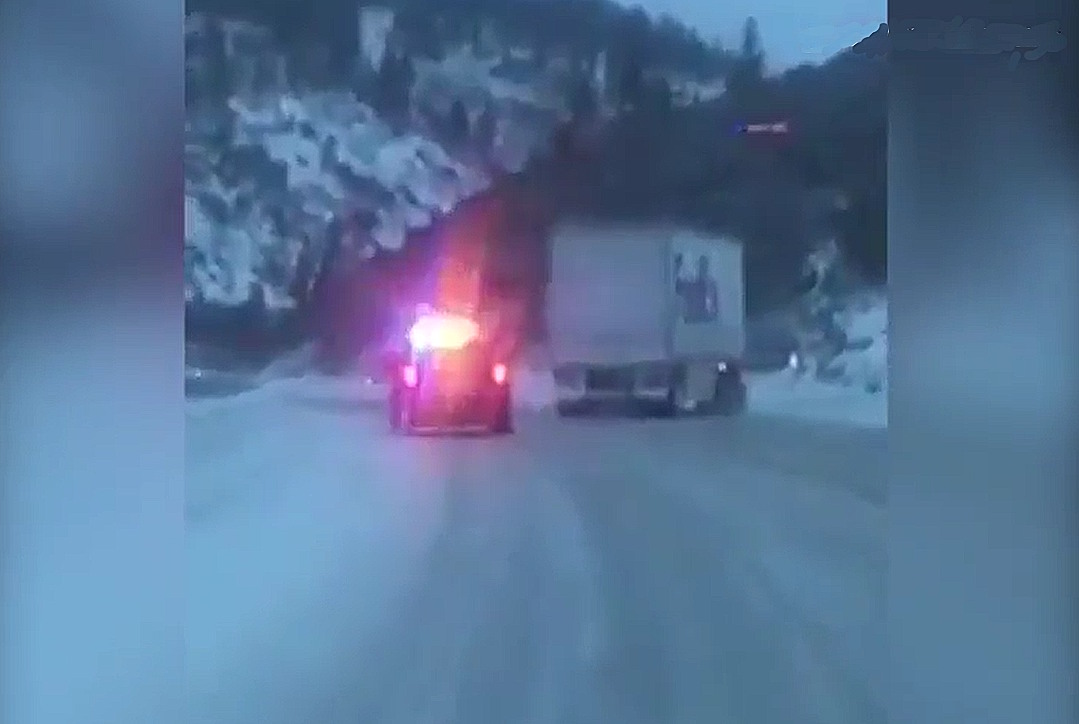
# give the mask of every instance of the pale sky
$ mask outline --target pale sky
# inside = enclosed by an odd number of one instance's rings
[[[768,66],[773,70],[780,70],[804,62],[821,62],[833,54],[867,36],[886,20],[887,0],[620,0],[621,4],[628,6],[638,5],[654,16],[666,13],[697,29],[703,38],[710,39],[718,36],[727,48],[739,47],[742,27],[746,18],[752,15],[757,19]]]

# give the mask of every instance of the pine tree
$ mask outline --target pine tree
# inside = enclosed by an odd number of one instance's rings
[[[395,108],[399,94],[398,86],[400,82],[400,66],[397,55],[388,49],[383,56],[378,70],[376,84],[376,108],[381,112],[387,114],[392,112]]]
[[[742,66],[743,73],[747,75],[747,79],[751,81],[757,81],[763,77],[764,54],[757,20],[753,17],[749,17],[745,22],[743,29],[742,45],[739,57],[739,62]]]
[[[482,51],[483,29],[482,20],[478,17],[471,23],[470,30],[470,43],[472,51],[475,55],[479,56]]]
[[[750,16],[744,23],[741,50],[728,76],[727,85],[733,97],[744,104],[750,102],[749,98],[761,85],[763,74],[764,53],[762,47],[757,20]]]
[[[205,54],[206,60],[205,98],[215,105],[225,105],[231,93],[230,70],[226,54],[224,33],[218,18],[211,16],[207,21],[205,38],[206,48]]]
[[[380,65],[375,83],[375,105],[378,110],[386,115],[403,118],[409,114],[411,102],[411,92],[415,77],[415,69],[411,58],[406,54],[399,54],[391,50],[387,50]]]
[[[572,89],[569,106],[573,117],[578,120],[591,119],[595,114],[598,107],[596,92],[588,78],[584,77],[578,79]]]
[[[741,52],[742,59],[763,58],[763,51],[761,45],[758,22],[755,18],[751,16],[745,22],[743,28]]]
[[[274,89],[276,82],[276,71],[275,60],[273,56],[267,53],[262,53],[254,59],[254,71],[252,81],[252,88],[256,94],[262,94],[270,92]]]
[[[411,57],[407,53],[401,56],[399,63],[399,75],[397,89],[398,93],[397,100],[397,105],[398,111],[406,116],[410,113],[411,107],[412,89],[414,85],[416,76],[414,64]]]
[[[654,84],[651,90],[651,94],[653,101],[653,107],[658,117],[665,118],[669,116],[673,108],[673,93],[670,84],[666,78],[660,77]]]
[[[493,148],[495,139],[497,132],[497,116],[492,104],[489,101],[477,121],[475,132],[475,138],[477,145],[482,152],[487,153]]]
[[[470,137],[471,132],[469,119],[466,108],[461,100],[457,98],[452,105],[448,121],[450,141],[456,144],[461,144],[466,142]]]
[[[621,108],[637,108],[640,104],[643,88],[643,70],[639,61],[635,56],[629,56],[623,63],[619,73],[618,92],[618,100]]]

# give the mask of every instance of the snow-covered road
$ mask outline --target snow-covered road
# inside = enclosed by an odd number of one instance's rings
[[[397,438],[387,433],[383,415],[357,392],[291,381],[226,400],[192,402],[188,415],[188,721],[228,724],[424,724],[601,723],[864,724],[883,722],[886,431],[771,418],[659,420],[560,420],[543,412],[520,413],[516,437],[498,439]]]

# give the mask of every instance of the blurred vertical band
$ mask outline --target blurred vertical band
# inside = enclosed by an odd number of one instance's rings
[[[1079,122],[1077,112],[1075,4],[1064,0],[983,3],[975,0],[893,0],[888,8],[890,29],[925,28],[926,20],[976,19],[1027,26],[1058,20],[1068,43],[1061,51],[1012,63],[1012,48],[989,54],[893,49],[890,55],[889,217],[890,331],[890,446],[892,453],[889,608],[893,697],[890,721],[929,724],[1077,721],[1077,581],[1079,395]]]
[[[183,721],[183,640],[182,173],[182,3],[127,0],[84,1],[10,0],[0,11],[0,466],[0,722],[60,722],[170,723]]]

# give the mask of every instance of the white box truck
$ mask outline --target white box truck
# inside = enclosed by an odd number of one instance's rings
[[[671,416],[695,411],[735,415],[746,407],[746,389],[739,364],[745,345],[743,248],[739,240],[701,233],[682,226],[658,224],[646,225],[575,221],[556,224],[549,239],[550,272],[546,303],[547,328],[560,415],[579,414],[596,408],[599,402],[614,399],[630,403],[636,411],[648,410]]]

